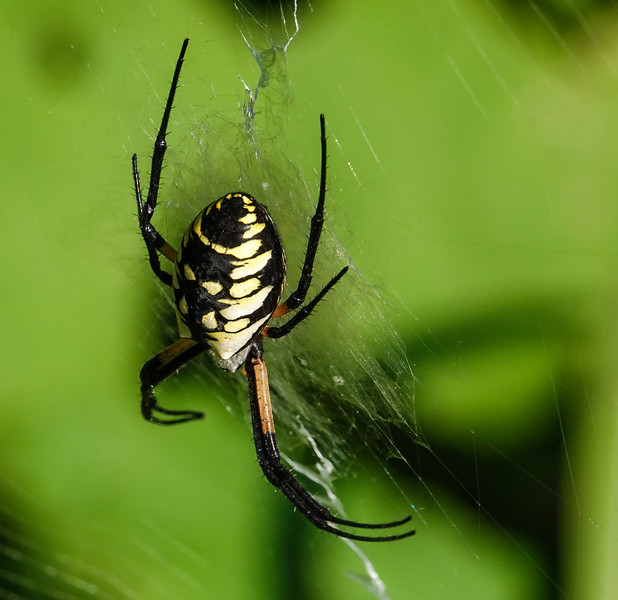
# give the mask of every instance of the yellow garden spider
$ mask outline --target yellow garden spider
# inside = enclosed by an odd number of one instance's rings
[[[218,356],[218,365],[234,374],[242,365],[248,381],[253,434],[259,464],[268,481],[282,492],[299,511],[318,528],[348,539],[364,541],[391,541],[414,535],[414,530],[387,536],[364,536],[341,530],[337,526],[370,529],[388,529],[407,523],[411,517],[389,523],[369,524],[338,518],[314,499],[282,463],[275,436],[275,429],[262,343],[263,338],[279,338],[288,334],[309,315],[319,302],[347,271],[346,266],[309,302],[302,306],[311,283],[313,266],[323,223],[326,176],[326,141],[324,116],[320,115],[321,139],[321,171],[318,204],[312,220],[307,250],[298,287],[284,302],[280,303],[286,277],[286,262],[281,240],[267,209],[248,194],[240,192],[230,193],[204,208],[189,225],[177,251],[156,231],[151,221],[157,202],[169,119],[184,57],[189,40],[185,38],[175,69],[161,124],[154,145],[147,199],[143,201],[136,155],[132,158],[133,174],[140,230],[146,245],[152,270],[161,281],[173,289],[180,339],[144,364],[140,374],[143,418],[158,425],[171,425],[202,418],[204,413],[187,410],[170,410],[159,405],[154,394],[155,386],[208,349]],[[299,309],[283,326],[268,326],[271,318],[280,317]],[[161,268],[159,253],[173,263],[173,275]]]

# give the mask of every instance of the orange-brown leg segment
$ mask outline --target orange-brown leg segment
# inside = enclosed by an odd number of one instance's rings
[[[270,455],[279,457],[279,453],[275,438],[275,427],[269,388],[267,368],[262,355],[252,357],[250,370],[253,383],[255,387],[255,391],[259,420],[259,428],[266,445],[269,446],[268,451]]]
[[[275,487],[281,490],[291,503],[312,523],[318,528],[344,538],[361,541],[391,541],[408,537],[414,534],[414,529],[400,534],[374,537],[354,534],[338,529],[335,525],[368,529],[382,529],[396,527],[410,521],[410,516],[398,521],[380,524],[370,524],[351,521],[335,517],[329,510],[318,503],[302,486],[294,477],[291,471],[281,463],[280,454],[276,441],[266,366],[263,359],[261,342],[257,341],[251,345],[245,364],[245,370],[248,382],[254,440],[259,464],[268,481]]]

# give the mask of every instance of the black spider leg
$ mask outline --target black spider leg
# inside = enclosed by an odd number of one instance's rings
[[[280,338],[290,333],[292,329],[309,316],[315,307],[338,281],[339,281],[350,267],[346,266],[326,284],[322,290],[307,304],[303,307],[287,321],[284,325],[277,327],[267,326],[263,332],[263,336],[271,338]]]
[[[167,148],[166,137],[168,124],[184,58],[189,40],[185,38],[176,65],[159,130],[154,144],[147,200],[143,203],[136,153],[132,158],[133,176],[137,203],[139,226],[148,251],[151,268],[157,277],[168,286],[172,286],[172,275],[161,268],[159,257],[159,252],[174,263],[176,258],[176,252],[171,246],[158,232],[151,223],[151,219],[156,208],[164,156]]]
[[[398,534],[386,536],[363,536],[338,529],[331,524],[368,529],[380,529],[396,527],[409,521],[411,517],[390,523],[372,524],[356,522],[335,517],[330,511],[315,500],[294,477],[291,471],[281,463],[279,450],[276,442],[266,366],[262,354],[261,341],[256,341],[252,345],[245,363],[245,369],[248,380],[253,431],[258,460],[263,472],[270,483],[281,491],[296,508],[312,523],[320,529],[344,538],[360,541],[377,542],[392,541],[405,538],[415,534],[413,530]]]
[[[259,351],[259,360],[265,373],[266,368],[261,356],[261,346],[256,350],[252,349],[246,361],[245,369],[249,377],[250,395],[254,425],[254,436],[261,467],[271,483],[283,491],[286,496],[310,521],[320,528],[342,536],[364,541],[387,541],[404,538],[414,534],[414,530],[394,536],[379,537],[353,536],[335,528],[322,526],[326,522],[355,527],[375,529],[396,527],[410,521],[412,516],[393,522],[378,524],[369,524],[341,519],[334,516],[314,499],[294,478],[290,471],[280,463],[274,432],[274,424],[266,437],[257,429],[260,404],[255,397],[259,398],[255,391],[255,371],[256,357],[252,354]],[[349,267],[344,267],[316,296],[313,300],[298,311],[287,323],[279,327],[267,327],[263,333],[265,337],[280,338],[290,333],[292,329],[310,315],[315,307],[347,271]],[[274,484],[269,474],[274,472],[284,481],[280,485]],[[263,394],[267,399],[268,407],[270,404],[269,395],[266,384],[266,390]],[[266,460],[260,459],[260,451]]]
[[[311,225],[309,238],[303,266],[297,289],[280,305],[275,313],[275,316],[281,316],[295,309],[303,303],[312,280],[312,274],[314,262],[322,230],[324,219],[324,208],[326,188],[327,148],[326,144],[325,123],[325,119],[324,114],[320,114],[321,144],[321,154],[320,187],[318,201],[315,213],[311,220]]]
[[[154,387],[169,376],[177,371],[183,366],[204,352],[207,348],[191,339],[181,338],[144,364],[140,372],[142,400],[141,405],[142,414],[145,419],[155,424],[162,425],[171,425],[203,418],[204,414],[202,412],[187,410],[171,410],[161,407],[157,402],[154,392]],[[175,417],[171,419],[163,419],[153,416],[154,412]]]

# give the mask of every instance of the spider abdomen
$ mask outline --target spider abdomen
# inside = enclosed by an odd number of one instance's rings
[[[173,276],[173,285],[180,335],[208,345],[225,361],[247,347],[250,342],[257,337],[277,307],[285,282],[285,257],[280,238],[267,209],[248,194],[231,193],[212,203],[197,215],[185,233],[178,251]]]

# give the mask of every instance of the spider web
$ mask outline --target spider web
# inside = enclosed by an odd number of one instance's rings
[[[3,153],[3,239],[11,250],[3,287],[6,356],[1,395],[0,597],[5,598],[425,598],[615,598],[616,547],[615,256],[616,5],[610,2],[419,0],[377,6],[341,1],[336,7],[276,2],[268,10],[242,5],[67,3],[60,11],[34,1],[28,16],[9,3],[3,6],[5,137],[12,142]],[[207,411],[205,422],[164,430],[139,422],[136,375],[142,363],[176,337],[170,301],[136,257],[145,255],[132,219],[129,156],[137,150],[143,179],[177,52],[186,36],[192,38],[173,112],[158,224],[172,242],[203,205],[234,189],[246,190],[270,206],[288,254],[290,286],[298,276],[319,181],[319,112],[326,112],[329,149],[326,233],[318,253],[314,291],[345,263],[354,268],[301,328],[264,350],[273,386],[278,435],[289,463],[321,498],[352,519],[376,521],[413,511],[417,536],[402,543],[352,546],[315,530],[263,481],[249,436],[244,378],[219,372],[206,357],[160,387],[162,404]]]

